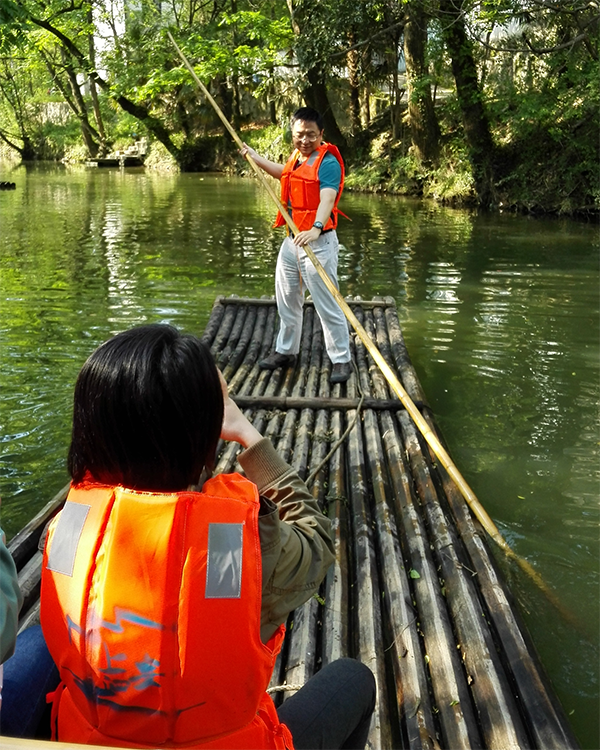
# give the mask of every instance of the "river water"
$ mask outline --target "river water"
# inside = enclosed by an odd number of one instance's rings
[[[579,622],[580,629],[567,625],[523,575],[502,563],[543,662],[583,748],[599,748],[598,707],[599,565],[599,280],[597,227],[565,220],[527,218],[510,214],[484,215],[400,198],[346,194],[341,207],[353,220],[341,224],[340,288],[345,295],[395,297],[409,351],[455,462],[510,544],[533,564]],[[98,170],[46,165],[1,169],[0,179],[17,182],[15,191],[0,191],[0,413],[2,524],[9,538],[68,480],[65,468],[73,385],[79,369],[90,352],[111,334],[140,323],[164,321],[191,332],[202,332],[216,295],[271,295],[280,231],[270,229],[273,211],[266,193],[254,180],[208,175],[160,175],[134,170]]]

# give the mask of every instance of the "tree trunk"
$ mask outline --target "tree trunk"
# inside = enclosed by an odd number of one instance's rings
[[[241,115],[241,96],[239,84],[239,76],[235,73],[232,77],[232,124],[235,129],[238,129],[241,123],[242,116]]]
[[[72,95],[69,94],[68,88],[61,79],[49,56],[40,48],[39,53],[44,61],[54,83],[60,91],[66,103],[79,121],[84,141],[89,154],[92,158],[97,155],[99,150],[98,141],[100,140],[99,135],[89,122],[85,105],[76,78],[76,74],[71,65],[66,62],[68,55],[63,49],[61,55],[63,59],[63,66],[67,74]]]
[[[103,156],[108,150],[106,134],[100,109],[99,101],[96,84],[92,77],[88,78],[94,114],[95,119],[100,142],[100,150]],[[89,34],[89,57],[91,65],[95,69],[96,65],[94,39],[93,34]],[[91,6],[88,12],[88,22],[91,28],[93,21],[93,16]]]
[[[65,65],[76,107],[71,104],[71,107],[79,119],[83,138],[90,157],[96,157],[100,148],[97,140],[100,140],[99,135],[90,125],[86,106],[78,83],[76,74],[71,65]]]
[[[158,120],[151,115],[146,107],[136,104],[124,96],[117,96],[113,99],[122,109],[130,114],[140,121],[156,138],[160,142],[164,145],[167,150],[174,158],[179,163],[181,155],[181,151],[173,142],[169,132],[162,122]],[[108,83],[106,90],[109,91]],[[96,76],[96,81],[98,84],[98,79]]]
[[[27,134],[21,134],[22,146],[20,146],[10,139],[0,130],[0,139],[11,148],[18,152],[23,161],[32,161],[36,159],[36,152],[30,139]]]
[[[477,196],[481,205],[488,206],[495,203],[495,193],[493,167],[494,147],[479,85],[472,46],[466,32],[460,8],[454,4],[454,0],[440,0],[440,9],[443,26],[442,30],[443,38],[451,60],[459,104],[461,112]]]
[[[399,83],[400,38],[403,32],[403,28],[396,25],[390,35],[387,54],[386,55],[390,72],[390,122],[392,139],[395,141],[401,139],[401,133],[402,111],[400,104],[402,98],[405,92],[405,88],[400,88]]]
[[[239,87],[239,76],[235,71],[231,77],[231,117],[230,121],[235,129],[237,130],[241,123],[241,97]],[[233,32],[232,39],[233,47],[237,49],[238,43],[238,35],[236,32],[236,26],[234,25],[232,30]],[[236,14],[238,9],[237,0],[231,0],[231,13]]]
[[[347,53],[346,60],[350,90],[350,116],[351,126],[353,134],[357,133],[361,130],[360,99],[359,55],[358,50],[352,49]],[[351,47],[356,41],[356,34],[352,31],[347,38]]]
[[[34,147],[32,142],[27,134],[22,137],[23,145],[20,151],[21,157],[23,161],[31,161],[36,159],[36,151]]]
[[[325,139],[339,148],[342,153],[347,149],[347,142],[340,130],[329,100],[326,86],[321,77],[320,69],[312,68],[306,72],[306,78],[308,85],[302,92],[306,105],[312,107],[320,112],[323,118],[325,134]]]
[[[394,52],[390,52],[390,66],[392,73],[390,109],[391,135],[393,141],[397,141],[399,137],[400,107],[400,99],[398,81],[398,55],[397,50]]]
[[[426,60],[427,20],[421,0],[411,0],[406,7],[407,19],[404,28],[404,52],[408,93],[408,107],[412,146],[419,161],[428,166],[435,166],[438,160],[440,131],[432,100]]]
[[[4,67],[4,77],[0,81],[0,89],[6,101],[12,110],[18,127],[21,140],[23,145],[21,147],[12,140],[13,136],[8,137],[4,132],[0,131],[0,138],[8,145],[19,153],[23,161],[30,161],[35,159],[37,155],[32,141],[27,131],[27,124],[23,99],[22,94],[26,96],[26,92],[22,92],[10,69],[5,62]]]
[[[371,91],[369,82],[367,81],[363,88],[361,99],[361,121],[363,129],[368,129],[371,123],[370,98]]]

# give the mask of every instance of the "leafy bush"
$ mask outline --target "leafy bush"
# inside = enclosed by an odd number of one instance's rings
[[[180,171],[177,163],[173,156],[169,153],[164,145],[156,141],[151,144],[144,163],[147,168],[159,171]]]
[[[291,132],[287,127],[270,124],[265,126],[249,129],[245,129],[240,136],[244,142],[262,156],[273,161],[280,163],[284,163],[287,159],[292,151]]]
[[[423,195],[441,202],[457,205],[474,203],[476,199],[474,181],[471,167],[464,144],[461,140],[455,139],[446,144],[442,151],[439,166],[427,175]]]

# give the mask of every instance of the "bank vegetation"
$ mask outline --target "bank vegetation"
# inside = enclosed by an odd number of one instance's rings
[[[97,158],[143,139],[151,145],[147,164],[167,165],[186,171],[243,169],[233,142],[183,66],[166,32],[170,31],[241,136],[264,153],[283,160],[290,151],[288,117],[296,107],[307,103],[324,113],[326,138],[339,146],[348,164],[349,188],[423,196],[450,203],[594,216],[600,207],[599,162],[600,87],[598,57],[600,11],[596,0],[161,0],[2,0],[0,7],[0,141],[3,157],[10,153],[23,160]]]

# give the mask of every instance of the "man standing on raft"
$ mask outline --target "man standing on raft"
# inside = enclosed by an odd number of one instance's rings
[[[248,153],[261,169],[281,181],[281,203],[290,207],[293,220],[300,231],[296,236],[286,235],[280,248],[276,269],[276,298],[281,324],[274,352],[258,363],[261,369],[273,370],[279,367],[292,365],[300,349],[304,293],[308,288],[322,324],[327,352],[333,365],[330,379],[332,383],[346,382],[351,373],[348,325],[343,312],[327,288],[304,250],[304,246],[308,243],[336,287],[339,244],[336,232],[338,212],[337,205],[343,189],[344,177],[344,164],[338,148],[323,141],[323,127],[321,114],[308,106],[297,110],[291,118],[291,128],[294,151],[284,166],[260,156],[247,145],[240,151],[244,157]],[[285,221],[279,213],[274,226],[285,226]]]

